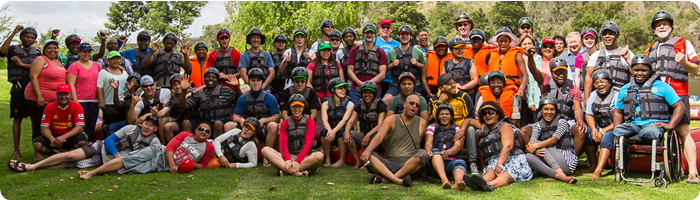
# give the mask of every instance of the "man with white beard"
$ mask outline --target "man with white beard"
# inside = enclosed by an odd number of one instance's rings
[[[689,109],[688,82],[688,74],[698,74],[698,57],[692,43],[688,40],[672,34],[673,28],[673,16],[667,11],[662,10],[655,13],[652,18],[651,26],[655,34],[659,37],[658,41],[651,45],[645,52],[651,59],[653,70],[658,74],[661,80],[670,85],[676,92],[685,106]],[[700,184],[700,178],[698,176],[696,164],[696,150],[693,139],[689,133],[690,114],[690,110],[686,109],[683,117],[675,128],[678,133],[683,144],[686,158],[688,158],[689,172],[687,183],[692,184]]]

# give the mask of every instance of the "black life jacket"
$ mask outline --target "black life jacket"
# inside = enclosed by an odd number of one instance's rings
[[[302,149],[304,144],[306,132],[306,123],[309,118],[309,115],[303,115],[301,120],[296,124],[292,118],[287,119],[288,127],[287,125],[288,141],[288,150],[290,154],[299,154]]]
[[[368,108],[365,102],[363,101],[359,104],[361,104],[361,109],[359,115],[359,123],[360,129],[363,133],[367,133],[372,130],[372,129],[378,125],[379,115],[380,113],[377,112],[377,106],[380,100],[381,99],[375,98],[371,103],[370,107]]]
[[[205,87],[203,91],[201,91],[195,95],[199,95],[199,113],[200,119],[211,121],[218,121],[216,120],[225,121],[231,121],[231,116],[232,110],[230,102],[224,102],[221,100],[222,94],[221,90],[230,90],[229,88],[221,85],[217,85],[210,94]],[[229,101],[233,101],[235,99],[229,99]]]
[[[250,59],[248,63],[247,69],[249,71],[255,68],[258,68],[262,70],[265,77],[263,80],[269,75],[269,68],[265,58],[265,51],[261,49],[260,50],[260,51],[257,56],[251,49],[249,49],[244,52],[249,55]]]
[[[550,138],[555,134],[558,127],[558,123],[562,116],[558,113],[554,118],[551,124],[547,124],[543,118],[539,120],[540,134],[538,140],[540,141],[544,141]],[[557,141],[554,145],[557,149],[566,150],[574,153],[574,144],[573,137],[571,131],[566,131]]]
[[[14,62],[8,59],[7,65],[8,75],[8,80],[6,81],[13,83],[20,82],[24,83],[30,81],[29,74],[29,69],[19,66]],[[14,55],[18,57],[24,64],[31,64],[35,58],[42,55],[41,51],[38,48],[30,47],[29,51],[23,49],[21,45],[12,45],[10,50],[14,51]]]
[[[346,106],[349,100],[350,100],[348,96],[345,96],[340,102],[340,106],[336,106],[336,103],[333,97],[328,100],[328,107],[327,111],[328,117],[328,121],[331,127],[331,128],[335,128],[342,120],[343,117],[346,111]]]
[[[610,90],[606,97],[602,97],[599,93],[596,97],[592,105],[592,110],[596,125],[602,127],[606,127],[613,123],[614,108],[610,107],[610,104],[618,99],[613,99],[615,95],[620,90],[616,87],[611,87],[611,92]]]
[[[241,157],[240,155],[240,151],[243,146],[248,143],[253,142],[253,141],[246,140],[242,138],[238,135],[233,135],[229,137],[225,140],[226,141],[221,142],[221,147],[223,151],[223,155],[226,157],[229,162],[247,162],[247,158]]]
[[[366,74],[370,75],[375,76],[379,74],[379,63],[378,65],[379,59],[377,55],[378,46],[374,45],[371,49],[365,49],[364,45],[359,45],[357,53],[355,57],[354,73],[357,75],[362,74]]]
[[[582,66],[580,70],[580,77],[579,75],[580,81],[580,88],[579,86],[580,91],[582,91],[584,90],[584,86],[587,73],[587,64],[590,58],[590,53],[589,55],[588,51],[585,51],[581,53],[583,60]]]
[[[280,66],[284,58],[283,54],[278,54],[275,52],[270,52],[271,57],[273,61],[275,72],[275,76],[271,84],[270,84],[275,91],[281,92],[284,88],[285,80],[286,80],[286,76],[284,72],[280,71]]]
[[[673,79],[678,80],[685,82],[688,82],[688,72],[679,63],[675,61],[675,57],[677,53],[674,51],[674,47],[677,41],[682,38],[678,36],[674,36],[665,42],[661,43],[658,41],[652,45],[649,50],[649,57],[651,58],[653,67],[655,72],[660,75],[664,75]]]
[[[238,73],[238,69],[237,64],[239,63],[234,63],[231,59],[231,55],[232,51],[236,48],[230,47],[229,46],[225,53],[220,51],[222,50],[220,49],[216,49],[216,60],[213,64],[212,66],[216,68],[220,72],[226,74],[233,74]]]
[[[422,70],[415,66],[411,63],[413,48],[413,46],[409,46],[409,47],[404,54],[399,47],[395,47],[394,49],[396,53],[396,59],[399,60],[399,65],[391,69],[392,78],[394,82],[399,83],[398,79],[400,74],[404,72],[411,72],[415,76],[416,80],[421,80]]]
[[[312,82],[313,87],[318,91],[325,90],[327,90],[328,86],[328,82],[332,79],[340,76],[338,66],[335,62],[329,62],[330,65],[326,65],[320,64],[320,66],[316,65],[314,65],[313,75]]]
[[[253,99],[251,90],[250,92],[249,90],[246,95],[245,93],[246,99],[246,104],[244,109],[244,113],[245,117],[254,117],[258,119],[266,118],[271,116],[269,110],[269,108],[264,104],[264,100],[267,93],[266,91],[262,90],[257,98]]]
[[[303,89],[302,93],[297,93],[294,88],[293,86],[288,88],[284,91],[290,97],[294,94],[301,94],[307,99],[309,98],[309,94],[311,93],[313,89],[311,87],[307,86],[305,86],[304,91]],[[310,106],[304,106],[304,109],[303,114],[309,115],[311,114],[310,109],[311,109]],[[311,101],[307,101],[308,104]],[[291,110],[287,110],[290,112],[291,112]],[[287,98],[285,101],[288,100]]]
[[[140,125],[135,128],[133,132],[126,137],[122,138],[121,138],[115,143],[115,147],[117,151],[121,151],[127,149],[130,151],[133,151],[148,147],[153,139],[157,139],[157,133],[154,133],[148,136],[143,136],[142,140],[137,140],[140,134],[141,129]]]
[[[142,71],[142,70],[141,66],[143,61],[147,55],[146,53],[138,48],[136,48],[134,49],[135,57],[135,61],[136,62],[132,63],[132,68],[134,72],[138,72],[142,75],[148,74],[152,74],[149,72],[150,73],[146,73],[146,71]]]
[[[507,118],[505,118],[497,124],[493,130],[490,130],[486,124],[483,128],[482,134],[479,136],[478,141],[480,152],[485,161],[495,158],[499,157],[503,146],[501,140],[500,126],[505,125],[510,125],[509,122],[506,122]],[[514,133],[514,140],[512,149],[510,152],[509,156],[524,154],[520,147],[520,143],[518,142],[517,133]]]
[[[306,68],[311,62],[308,58],[304,58],[304,53],[308,53],[309,49],[305,49],[301,52],[302,56],[301,54],[298,59],[297,57],[298,53],[297,54],[296,48],[291,48],[291,60],[288,64],[288,65],[286,69],[287,74],[291,74],[293,68],[298,67],[302,67]]]
[[[152,103],[145,97],[145,95],[144,93],[144,98],[141,100],[144,106],[140,113],[138,117],[140,117],[146,114],[151,112],[151,106],[155,106],[161,108],[162,108],[163,105],[160,99],[161,88],[157,87],[155,89],[154,99]]]
[[[610,71],[612,78],[613,86],[617,87],[621,87],[625,84],[629,82],[630,78],[630,73],[627,67],[623,66],[624,61],[622,61],[622,57],[620,55],[622,48],[618,46],[618,48],[614,50],[612,55],[606,56],[606,50],[604,49],[599,50],[599,55],[597,59],[597,62],[595,66],[595,70],[602,68]]]
[[[171,74],[180,73],[180,68],[183,63],[179,60],[181,53],[173,49],[168,57],[164,49],[158,49],[159,52],[157,58],[153,61],[152,66],[153,71],[152,75],[155,80],[157,80],[162,77],[169,78]]]
[[[575,119],[574,111],[573,107],[574,101],[571,97],[570,93],[570,89],[573,84],[572,80],[566,79],[564,83],[561,87],[558,87],[554,79],[550,77],[550,81],[547,88],[543,91],[544,96],[554,97],[557,101],[557,107],[562,115],[568,120]]]
[[[660,97],[652,93],[652,85],[655,80],[658,79],[658,74],[654,74],[644,83],[641,88],[637,86],[636,82],[634,80],[630,80],[630,86],[627,91],[627,95],[623,98],[624,106],[624,115],[628,121],[632,121],[637,116],[643,119],[651,119],[666,120],[670,119],[672,115],[671,112],[670,107],[663,97]],[[636,112],[635,106],[640,105],[640,112]]]
[[[345,77],[343,77],[345,81],[346,80],[347,80],[348,73],[347,68],[347,61],[349,57],[349,53],[352,47],[349,47],[348,46],[339,49],[343,52],[343,56],[344,57],[340,58],[340,63],[343,73]]]
[[[454,136],[456,133],[455,129],[457,125],[453,123],[446,129],[445,129],[441,127],[443,126],[438,123],[434,123],[435,127],[433,138],[433,148],[437,148],[441,150],[447,150],[453,147],[454,145]]]

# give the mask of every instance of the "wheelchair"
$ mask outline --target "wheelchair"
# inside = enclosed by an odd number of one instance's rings
[[[674,130],[664,132],[659,138],[651,140],[638,137],[638,135],[633,135],[622,137],[616,137],[614,147],[615,167],[614,165],[615,181],[618,182],[648,183],[653,182],[654,187],[666,187],[668,183],[674,183],[680,181],[684,173],[681,164],[681,156],[680,141]],[[651,156],[651,179],[646,179],[629,178],[628,175],[630,168],[630,156]],[[651,146],[651,152],[639,151],[633,151],[635,146]],[[656,158],[661,156],[661,161]]]

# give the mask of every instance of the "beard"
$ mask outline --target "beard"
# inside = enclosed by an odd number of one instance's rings
[[[669,36],[671,32],[671,30],[663,29],[664,30],[655,31],[655,34],[660,38],[665,38]]]

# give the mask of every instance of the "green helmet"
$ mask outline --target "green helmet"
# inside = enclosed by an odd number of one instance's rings
[[[333,93],[335,92],[333,92],[336,87],[340,87],[342,86],[347,88],[348,86],[349,88],[349,84],[346,83],[342,78],[338,77],[332,79],[328,82],[328,86],[330,86],[328,89],[329,92]]]
[[[308,79],[308,70],[304,67],[295,67],[292,71],[292,79],[294,79],[300,77],[306,79]]]

